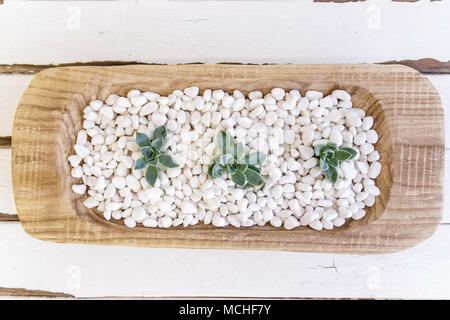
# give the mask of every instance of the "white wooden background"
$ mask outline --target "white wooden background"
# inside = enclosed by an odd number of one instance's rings
[[[431,2],[423,0],[415,3],[393,3],[387,0],[339,4],[315,3],[309,0],[285,1],[158,1],[76,2],[5,1],[0,7],[0,64],[52,64],[97,61],[134,61],[160,63],[221,62],[266,63],[349,63],[428,58],[450,61],[450,23],[450,1]],[[160,249],[77,245],[47,243],[32,238],[25,233],[18,222],[0,221],[0,288],[22,288],[67,293],[77,297],[104,297],[108,296],[149,297],[176,296],[342,298],[450,298],[450,187],[446,184],[444,218],[434,236],[415,247],[395,254],[373,256],[297,253],[262,251]],[[15,108],[32,75],[2,74],[0,78],[0,136],[10,136]],[[11,188],[10,149],[0,149],[0,212],[15,214],[15,210]],[[450,158],[450,75],[426,75],[441,94],[446,120],[446,159]],[[445,182],[450,182],[450,166],[445,170]]]

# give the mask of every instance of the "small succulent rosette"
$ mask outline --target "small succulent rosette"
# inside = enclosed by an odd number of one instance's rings
[[[136,133],[136,142],[140,147],[140,151],[143,157],[136,160],[135,169],[146,169],[145,177],[148,184],[154,187],[159,171],[158,164],[160,164],[167,168],[173,168],[178,167],[178,164],[174,161],[170,155],[162,153],[167,135],[167,131],[165,126],[159,126],[154,130],[152,140],[144,133]]]
[[[208,175],[212,178],[222,178],[226,173],[230,174],[233,182],[240,187],[247,188],[254,186],[259,186],[263,184],[264,180],[261,175],[261,171],[258,167],[264,163],[266,159],[266,154],[262,152],[256,152],[248,154],[245,154],[245,146],[240,142],[235,142],[232,136],[230,136],[226,131],[220,131],[217,136],[217,148],[220,154],[213,158],[213,160],[208,169]]]
[[[357,155],[357,151],[349,147],[339,147],[333,143],[329,143],[325,145],[317,145],[314,149],[315,155],[320,161],[320,168],[326,175],[329,180],[334,184],[338,179],[338,175],[337,168],[341,162],[353,159]]]

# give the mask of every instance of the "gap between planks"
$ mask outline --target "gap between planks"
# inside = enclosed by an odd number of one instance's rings
[[[73,295],[67,294],[60,292],[54,292],[42,290],[30,290],[22,288],[10,288],[0,287],[0,297],[21,297],[44,298],[75,298]]]
[[[0,213],[0,222],[7,222],[16,221],[14,222],[20,221],[18,215],[14,214],[2,213]]]
[[[11,148],[11,137],[9,136],[5,136],[7,137],[0,137],[0,148]]]
[[[167,65],[162,63],[150,63],[135,61],[92,61],[88,62],[78,62],[59,64],[37,65],[26,64],[0,65],[0,74],[35,74],[47,68],[77,66],[109,66],[132,65]],[[399,64],[408,66],[424,74],[450,74],[450,61],[442,61],[432,58],[421,58],[423,59],[411,60],[395,60],[380,62],[378,64]],[[251,63],[227,62],[221,62],[217,64],[238,65],[258,65]],[[205,64],[201,62],[191,62],[189,63],[180,64],[180,65]],[[270,63],[262,64],[263,65],[267,65]]]
[[[251,297],[229,296],[156,296],[152,297],[136,296],[108,296],[87,298],[79,297],[66,293],[41,290],[32,290],[21,288],[12,288],[0,287],[0,297],[9,297],[40,298],[64,299],[87,300],[106,300],[110,299],[150,300],[187,300],[185,299],[194,300],[232,300],[236,299],[243,300],[373,300],[367,298],[363,299],[347,298],[307,297]]]

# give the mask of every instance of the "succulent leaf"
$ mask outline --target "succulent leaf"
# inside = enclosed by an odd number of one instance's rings
[[[214,178],[213,176],[213,172],[212,171],[216,163],[215,164],[214,162],[210,164],[208,168],[208,171],[207,172],[209,177]]]
[[[141,147],[149,146],[150,144],[150,140],[149,138],[146,134],[142,133],[136,133],[136,143]]]
[[[237,184],[238,186],[243,187],[244,187],[247,181],[246,175],[244,173],[240,172],[237,172],[231,176],[233,182]]]
[[[257,173],[261,173],[261,170],[255,166],[249,165],[248,164],[248,169],[250,169],[257,172]]]
[[[237,165],[236,163],[237,170],[243,172],[247,170],[249,166],[250,165],[248,165],[245,163],[238,163]]]
[[[136,160],[135,167],[134,169],[136,170],[145,168],[147,165],[147,160],[146,162],[145,158],[140,158]]]
[[[354,158],[357,154],[357,151],[349,147],[342,147],[338,150],[343,151],[345,151],[351,154],[351,158],[349,160]]]
[[[266,154],[262,152],[255,152],[245,156],[245,162],[249,165],[260,165],[265,162],[266,158]]]
[[[254,186],[258,186],[262,184],[264,181],[264,180],[259,173],[251,169],[247,169],[244,173],[248,182],[249,183]]]
[[[148,164],[149,165],[157,167],[159,160],[160,159],[156,158],[147,162]]]
[[[164,166],[168,168],[175,168],[179,166],[172,158],[170,155],[162,154],[161,154],[158,159],[160,163]]]
[[[324,145],[316,145],[314,148],[316,158],[317,156],[318,158],[321,154],[321,149],[322,149]]]
[[[327,162],[322,158],[320,158],[320,167],[322,171],[324,171],[328,170],[329,166]]]
[[[158,176],[158,168],[155,166],[149,165],[146,171],[146,180],[150,186],[154,187],[155,185],[156,180]]]
[[[233,155],[231,154],[225,154],[221,156],[219,156],[217,163],[221,164],[223,166],[228,165],[226,164],[230,164],[231,160],[233,160]]]
[[[163,149],[164,145],[164,138],[160,137],[161,138],[158,138],[152,141],[151,146],[158,150],[159,151],[161,151]]]
[[[164,125],[156,128],[155,129],[153,133],[153,140],[156,140],[162,138],[164,141],[167,135],[167,131],[165,126]]]
[[[352,159],[357,155],[357,151],[353,149],[348,147],[344,147],[338,148],[336,144],[332,143],[329,143],[325,145],[319,145],[315,146],[314,151],[316,157],[319,158],[320,166],[321,171],[324,171],[329,180],[334,183],[338,180],[338,174],[337,169],[339,162],[346,161]]]
[[[212,172],[212,177],[215,178],[219,178],[223,176],[226,170],[223,166],[217,163],[213,165]]]
[[[233,155],[236,160],[241,160],[244,158],[245,154],[245,148],[243,144],[239,142],[240,143],[235,143],[233,147]]]
[[[331,167],[337,168],[339,163],[340,162],[336,159],[338,158],[330,158],[332,159],[328,159],[326,163]]]
[[[232,152],[232,148],[234,141],[233,142],[234,139],[224,131],[220,131],[217,136],[217,145],[221,154],[227,154]]]
[[[326,174],[329,180],[333,183],[335,183],[337,181],[338,177],[338,173],[335,167],[329,167],[329,169],[325,171]]]
[[[336,151],[334,156],[337,160],[341,161],[345,161],[350,159],[352,158],[352,154],[344,150],[340,150]]]

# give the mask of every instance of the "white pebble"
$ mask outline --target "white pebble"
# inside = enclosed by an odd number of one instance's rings
[[[75,144],[74,147],[76,154],[82,158],[84,158],[88,156],[90,152],[88,148],[82,145]]]
[[[139,207],[135,207],[132,212],[132,217],[135,221],[140,223],[143,222],[147,215],[144,207],[142,206],[137,206]]]
[[[362,128],[365,132],[366,131],[372,128],[374,120],[373,117],[369,116],[367,117],[365,117],[362,122]]]
[[[86,206],[88,208],[93,208],[98,206],[99,205],[99,201],[95,200],[95,198],[94,197],[90,197],[88,198],[83,202],[84,206]]]
[[[191,87],[184,89],[184,93],[188,96],[192,98],[197,96],[199,92],[199,88],[195,86]]]
[[[86,190],[86,186],[85,184],[82,184],[78,185],[72,185],[72,189],[75,193],[80,194],[80,195],[85,194]]]
[[[136,227],[136,222],[133,218],[129,217],[128,217],[124,219],[124,222],[127,227],[132,228]]]
[[[218,215],[214,215],[213,219],[212,220],[212,224],[217,227],[222,227],[226,226],[226,222],[225,218],[222,217]]]
[[[318,231],[322,230],[323,226],[321,222],[319,220],[315,220],[311,222],[310,221],[309,226],[312,228]]]
[[[286,230],[290,230],[299,226],[300,226],[300,224],[298,220],[293,216],[291,215],[286,219],[284,223],[284,227]]]
[[[271,90],[271,94],[276,100],[280,100],[283,99],[285,94],[285,90],[281,88],[274,88]]]
[[[78,166],[80,163],[82,159],[80,156],[76,155],[72,155],[68,157],[68,160],[71,166],[74,167]]]
[[[183,213],[189,214],[193,214],[197,212],[197,208],[196,207],[191,201],[185,200],[181,205],[181,209]]]
[[[342,101],[347,101],[351,100],[351,96],[344,90],[335,90],[332,92],[332,96],[337,99],[344,100]]]
[[[373,144],[377,142],[378,140],[378,135],[376,131],[374,130],[369,130],[366,132],[367,142]]]
[[[379,162],[372,162],[370,166],[369,167],[368,174],[369,178],[373,179],[377,178],[381,171],[381,163]]]
[[[346,124],[351,127],[357,127],[361,126],[362,122],[358,115],[353,111],[348,111],[346,114]]]
[[[340,167],[342,171],[344,174],[345,178],[349,180],[353,180],[356,176],[357,175],[357,171],[354,167],[353,163],[351,162],[341,162],[340,165]]]
[[[314,131],[312,129],[308,128],[306,128],[303,132],[302,137],[302,141],[305,147],[311,145],[314,138]]]
[[[71,176],[75,178],[81,178],[83,175],[83,170],[81,166],[77,166],[73,168],[72,168],[71,172]]]

